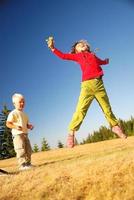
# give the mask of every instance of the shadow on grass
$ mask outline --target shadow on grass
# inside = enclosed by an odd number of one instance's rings
[[[17,172],[11,172],[1,169],[0,170],[0,176],[13,175],[15,175],[19,173],[19,171]]]
[[[64,159],[60,159],[58,160],[45,162],[41,164],[35,166],[37,167],[46,166],[47,165],[54,164],[60,162],[68,161],[73,160],[75,160],[84,156],[85,155],[80,155],[75,157],[73,157],[75,156]]]

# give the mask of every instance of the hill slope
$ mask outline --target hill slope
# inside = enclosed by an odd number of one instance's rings
[[[34,169],[27,171],[21,172],[17,174],[8,176],[0,176],[0,200],[32,200],[30,199],[39,200],[108,200],[134,200],[134,137],[130,137],[126,140],[119,139],[95,143],[78,146],[72,149],[67,149],[67,148],[48,151],[49,152],[42,152],[36,153],[32,155],[32,160],[35,167]],[[4,160],[0,161],[0,168],[8,170],[12,172],[17,170],[16,164],[16,159],[14,158],[12,159]]]

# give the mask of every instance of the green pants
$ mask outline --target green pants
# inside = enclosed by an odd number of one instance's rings
[[[69,126],[69,131],[75,131],[79,130],[84,118],[91,103],[94,99],[96,99],[105,115],[105,116],[109,123],[111,127],[117,125],[118,123],[118,121],[114,115],[111,109],[110,103],[105,89],[104,87],[103,80],[100,78],[96,78],[98,79],[93,79],[85,81],[81,83],[81,90],[77,106],[71,122]]]

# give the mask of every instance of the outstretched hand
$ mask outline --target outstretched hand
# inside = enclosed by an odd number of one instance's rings
[[[46,40],[48,47],[49,48],[52,50],[54,49],[54,38],[51,36],[47,39]]]
[[[105,60],[108,65],[109,63],[109,58],[106,58]]]

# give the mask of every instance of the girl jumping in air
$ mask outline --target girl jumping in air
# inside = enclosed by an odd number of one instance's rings
[[[105,65],[109,63],[109,59],[102,60],[95,55],[95,53],[91,52],[90,46],[88,42],[84,40],[82,40],[75,42],[73,46],[72,45],[71,53],[63,53],[54,46],[54,41],[53,37],[49,37],[47,41],[47,44],[51,51],[57,56],[62,59],[67,60],[75,61],[76,62],[80,65],[82,73],[82,77],[81,90],[76,110],[73,116],[69,126],[69,132],[67,140],[67,147],[71,148],[74,147],[75,143],[75,135],[76,131],[78,131],[81,125],[90,105],[94,99],[96,99],[105,115],[105,116],[111,127],[113,132],[119,137],[124,139],[127,138],[127,137],[119,125],[119,123],[112,111],[108,96],[103,83],[103,79],[102,78],[104,74],[101,65]]]

